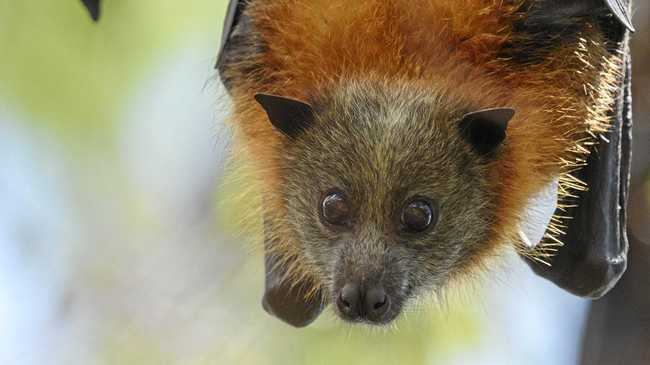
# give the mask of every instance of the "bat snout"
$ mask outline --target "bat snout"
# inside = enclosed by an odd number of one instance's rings
[[[384,325],[393,321],[401,312],[404,304],[408,298],[408,286],[409,270],[405,253],[398,247],[390,247],[380,238],[355,241],[341,246],[339,250],[337,259],[332,269],[332,280],[328,289],[330,303],[338,316],[345,321],[353,323],[364,323],[372,325]]]
[[[354,282],[348,282],[339,291],[336,303],[339,315],[345,320],[353,322],[361,321],[376,324],[384,323],[389,319],[387,315],[391,306],[391,298],[384,288],[381,284],[365,285]]]

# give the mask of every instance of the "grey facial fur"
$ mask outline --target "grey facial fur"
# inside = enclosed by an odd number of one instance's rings
[[[456,272],[463,269],[485,241],[493,220],[494,197],[486,174],[492,159],[477,154],[459,132],[458,121],[464,114],[472,110],[471,106],[415,87],[378,84],[367,82],[352,82],[336,89],[319,100],[310,100],[315,111],[314,123],[296,139],[287,140],[283,174],[286,178],[282,193],[288,209],[287,219],[300,243],[302,255],[317,272],[329,301],[335,302],[341,287],[350,280],[382,284],[392,301],[389,312],[380,322],[389,323],[399,314],[410,299],[424,292],[439,289]],[[400,230],[400,211],[414,197],[423,197],[437,205],[439,214],[437,224],[423,233],[405,233]],[[320,217],[321,200],[333,188],[345,193],[351,205],[352,218],[350,227],[342,229],[329,226]]]

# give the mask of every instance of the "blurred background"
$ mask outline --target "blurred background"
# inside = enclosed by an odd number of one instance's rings
[[[249,240],[234,228],[236,212],[246,208],[226,204],[224,197],[237,187],[223,183],[230,136],[223,122],[229,104],[214,69],[227,0],[160,1],[106,1],[100,23],[93,24],[79,1],[30,1],[0,0],[0,364],[139,364],[496,364],[650,364],[650,182],[647,175],[650,158],[650,6],[639,0],[635,14],[636,34],[633,39],[635,140],[632,192],[629,211],[630,229],[633,237],[630,268],[619,286],[604,299],[593,303],[569,295],[534,275],[517,257],[508,257],[488,281],[453,299],[445,308],[417,307],[389,331],[350,327],[327,314],[307,329],[296,330],[263,313],[260,303],[262,288],[262,259]]]

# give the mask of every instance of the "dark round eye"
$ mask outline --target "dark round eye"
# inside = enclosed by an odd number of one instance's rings
[[[406,205],[402,212],[401,221],[407,231],[412,232],[421,232],[425,230],[434,223],[437,218],[436,216],[436,212],[430,203],[424,200],[414,200]]]
[[[323,200],[321,205],[322,215],[325,221],[333,225],[344,225],[348,223],[350,214],[350,207],[344,194],[340,192],[334,192],[327,195]]]

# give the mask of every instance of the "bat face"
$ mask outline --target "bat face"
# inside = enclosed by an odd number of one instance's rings
[[[287,220],[295,234],[301,256],[314,268],[337,314],[346,321],[385,324],[396,318],[410,299],[424,292],[438,289],[455,273],[471,261],[484,244],[491,227],[493,198],[489,188],[487,173],[494,156],[485,157],[486,150],[501,143],[484,138],[494,126],[483,120],[478,122],[475,129],[459,121],[467,110],[438,96],[406,89],[390,93],[378,86],[355,84],[334,93],[331,98],[316,103],[311,117],[305,117],[304,107],[283,116],[273,112],[267,103],[262,102],[275,125],[289,136],[286,148],[286,178],[282,193],[288,213]],[[292,115],[301,115],[290,126],[281,124]],[[295,128],[306,120],[308,125]]]

